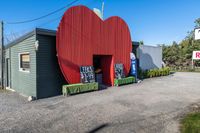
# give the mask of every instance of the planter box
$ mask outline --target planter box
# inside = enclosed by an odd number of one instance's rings
[[[64,95],[69,95],[81,93],[90,91],[94,91],[98,90],[98,83],[94,82],[96,83],[89,83],[83,84],[81,83],[77,84],[63,85],[62,90],[63,95],[66,96]]]
[[[114,85],[117,86],[124,85],[128,84],[135,83],[135,77],[126,77],[128,78],[116,79],[114,81]]]

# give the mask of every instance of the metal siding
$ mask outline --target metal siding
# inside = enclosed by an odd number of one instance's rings
[[[6,49],[5,52],[5,58],[10,58],[10,49]]]
[[[10,52],[11,58],[10,57],[11,62],[11,81],[12,89],[27,96],[35,96],[36,98],[36,54],[34,46],[35,42],[35,35],[32,36],[22,41],[11,47],[10,48],[11,54]],[[18,53],[29,52],[30,54],[30,73],[23,72],[19,71],[19,62]]]
[[[93,55],[112,55],[113,57],[111,63],[111,67],[109,77],[107,83],[110,82],[109,80],[111,79],[111,84],[114,85],[114,63],[123,63],[124,65],[126,76],[129,72],[130,68],[130,53],[132,48],[132,44],[129,29],[127,25],[121,18],[117,17],[112,17],[104,21],[101,20],[93,11],[88,8],[84,6],[76,6],[67,10],[64,15],[58,28],[57,35],[57,48],[59,63],[66,80],[70,83],[80,83],[80,74],[79,67],[83,65],[93,65]]]
[[[162,67],[162,47],[149,46],[141,45],[140,45],[138,49],[138,53],[137,51],[139,58],[138,56],[139,60],[139,65],[142,70],[147,70],[151,69],[160,68]]]
[[[64,77],[63,77],[59,67],[58,62],[56,55],[56,37],[54,36],[38,35],[37,33],[37,40],[39,41],[39,45],[37,53],[37,90],[38,98],[43,98],[53,96],[60,94],[61,94],[61,90],[62,86],[65,82],[64,81]]]

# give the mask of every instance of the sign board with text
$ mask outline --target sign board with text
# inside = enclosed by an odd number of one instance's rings
[[[115,64],[115,77],[116,79],[120,79],[125,77],[124,72],[124,65],[122,64]]]
[[[193,51],[192,59],[195,60],[200,60],[200,51]]]
[[[82,66],[80,67],[81,81],[83,83],[90,83],[95,82],[95,77],[94,70],[93,66]]]
[[[195,40],[200,40],[200,28],[196,28],[195,31]]]

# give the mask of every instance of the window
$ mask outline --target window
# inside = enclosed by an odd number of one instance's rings
[[[19,67],[20,71],[25,71],[29,72],[30,70],[30,54],[28,53],[21,53],[23,54],[19,54],[19,64],[20,62]]]

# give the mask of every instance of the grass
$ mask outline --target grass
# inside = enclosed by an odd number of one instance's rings
[[[194,113],[188,114],[183,120],[182,118],[181,125],[181,133],[200,133],[200,112],[196,112],[198,113]]]

